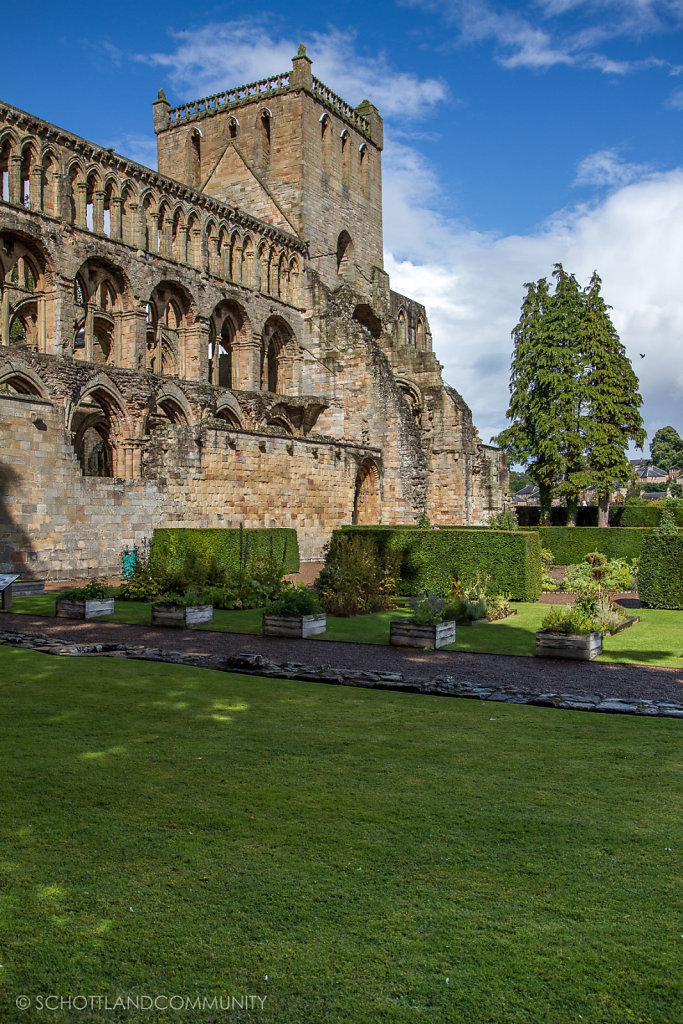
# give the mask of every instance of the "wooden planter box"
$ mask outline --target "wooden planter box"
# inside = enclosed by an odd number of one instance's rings
[[[404,646],[418,648],[432,647],[436,649],[454,643],[456,638],[456,624],[454,620],[449,620],[436,624],[417,625],[412,619],[397,619],[390,622],[390,644],[396,646]]]
[[[578,660],[592,660],[602,653],[602,632],[594,631],[588,634],[571,634],[553,633],[547,629],[542,629],[536,633],[536,640],[535,655],[540,657],[559,658]]]
[[[179,628],[184,628],[213,622],[213,605],[183,607],[160,604],[153,604],[152,609],[151,625],[156,626]]]
[[[88,619],[100,616],[114,614],[114,598],[106,599],[58,599],[56,605],[56,616],[73,619]]]
[[[303,638],[318,634],[324,633],[326,629],[326,617],[324,613],[313,615],[288,616],[276,614],[263,614],[263,635]]]

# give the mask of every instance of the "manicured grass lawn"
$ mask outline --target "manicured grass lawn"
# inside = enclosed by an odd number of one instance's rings
[[[683,612],[639,608],[635,613],[642,619],[639,624],[603,641],[603,654],[599,660],[683,668]],[[448,649],[479,653],[533,656],[536,633],[549,609],[543,604],[515,603],[517,614],[499,622],[476,626],[458,625],[456,644]],[[403,609],[350,618],[328,617],[328,627],[325,634],[314,639],[384,644],[388,643],[390,619],[409,616],[409,610]],[[197,628],[258,635],[261,631],[261,610],[227,612],[215,609],[213,625]],[[152,605],[133,602],[117,602],[115,614],[101,620],[150,625]],[[55,593],[36,596],[15,598],[13,610],[35,614],[54,615]]]
[[[63,659],[0,647],[2,810],[0,1019],[8,1024],[47,1022],[247,1021],[376,1024],[503,1024],[673,1024],[681,1008],[680,832],[677,814],[681,796],[680,722],[578,713],[271,680],[116,659]],[[26,1012],[14,1008],[23,993],[104,993],[113,1002],[118,995],[268,996],[263,1009],[219,1014]]]

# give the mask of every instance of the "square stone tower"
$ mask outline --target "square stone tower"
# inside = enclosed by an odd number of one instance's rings
[[[159,173],[187,184],[278,227],[294,233],[308,243],[312,267],[332,289],[345,279],[360,292],[369,292],[374,268],[383,268],[381,156],[384,126],[377,110],[367,99],[354,109],[312,75],[310,58],[301,44],[289,72],[173,108],[162,93],[154,104],[154,128],[157,135]]]

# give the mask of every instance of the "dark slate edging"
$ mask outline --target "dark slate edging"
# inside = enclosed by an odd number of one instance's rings
[[[61,656],[106,656],[168,663],[280,679],[292,679],[336,685],[449,697],[455,697],[571,710],[659,717],[683,718],[683,703],[669,700],[655,700],[640,698],[608,698],[601,694],[569,690],[550,690],[540,693],[501,684],[496,685],[479,684],[456,680],[450,675],[439,675],[429,680],[405,678],[401,673],[337,668],[325,664],[316,666],[295,662],[276,663],[259,654],[241,654],[230,657],[208,654],[190,654],[162,649],[111,643],[73,644],[41,634],[0,631],[0,644]]]

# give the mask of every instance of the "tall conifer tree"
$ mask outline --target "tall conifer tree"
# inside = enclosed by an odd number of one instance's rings
[[[610,492],[613,482],[629,482],[630,470],[625,451],[631,439],[641,446],[644,440],[637,378],[613,325],[600,292],[601,279],[595,272],[586,290],[581,290],[575,277],[558,264],[554,268],[555,291],[552,295],[544,278],[536,284],[528,284],[519,322],[512,333],[514,347],[510,387],[511,397],[507,416],[512,422],[495,440],[513,459],[527,465],[529,474],[539,486],[542,522],[548,519],[553,494],[566,498],[569,523],[575,523],[579,495],[591,484],[595,485],[599,500],[601,525],[607,525]]]

